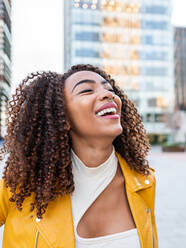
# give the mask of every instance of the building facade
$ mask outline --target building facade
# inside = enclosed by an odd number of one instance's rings
[[[112,75],[116,82],[127,94],[131,100],[135,103],[142,118],[145,126],[149,134],[160,135],[168,135],[170,131],[162,121],[162,116],[166,113],[172,111],[174,103],[173,52],[173,32],[171,24],[171,0],[108,0],[72,0],[68,1],[64,1],[64,69],[68,69],[71,65],[81,63],[89,63],[98,66],[102,68]]]
[[[0,0],[0,138],[2,138],[5,134],[5,128],[6,110],[7,104],[10,96],[11,76],[11,0]]]
[[[175,75],[175,89],[176,105],[182,110],[184,109],[186,112],[186,28],[184,27],[175,27],[174,34],[174,47]]]

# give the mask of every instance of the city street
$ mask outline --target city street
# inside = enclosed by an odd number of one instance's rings
[[[184,190],[186,187],[186,182],[185,178],[186,172],[186,153],[162,153],[160,147],[153,147],[149,155],[150,166],[156,170],[156,180],[157,184],[156,193],[156,219],[158,231],[159,243],[159,248],[175,248],[184,247],[186,243],[186,199]],[[2,239],[2,227],[1,229],[1,241]]]

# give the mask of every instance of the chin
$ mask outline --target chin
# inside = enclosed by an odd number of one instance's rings
[[[105,131],[105,136],[108,135],[108,137],[112,137],[114,139],[118,136],[123,132],[123,128],[120,126],[110,129],[106,132]]]
[[[123,132],[123,128],[121,127],[119,128],[115,131],[115,137],[116,137],[122,133]]]

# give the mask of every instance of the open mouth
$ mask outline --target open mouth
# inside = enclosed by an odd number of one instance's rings
[[[96,116],[101,117],[101,116],[105,116],[116,115],[117,112],[116,108],[107,108],[105,109],[100,111],[96,113]]]

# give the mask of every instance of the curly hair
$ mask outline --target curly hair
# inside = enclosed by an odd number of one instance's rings
[[[42,72],[33,73],[21,82],[12,98],[9,102],[7,110],[7,133],[4,139],[4,144],[0,154],[9,153],[3,175],[3,177],[6,187],[9,187],[12,194],[9,200],[16,203],[18,211],[22,209],[23,200],[34,192],[34,199],[31,205],[31,211],[36,208],[37,217],[41,219],[45,212],[50,201],[54,201],[59,196],[74,192],[74,184],[72,171],[71,152],[71,144],[69,134],[70,128],[67,119],[64,93],[65,81],[69,76],[76,72],[85,70],[97,73],[111,83],[115,92],[120,98],[122,102],[121,124],[123,128],[123,132],[112,142],[115,148],[127,162],[131,168],[142,174],[149,175],[149,167],[148,162],[145,158],[150,148],[149,141],[140,116],[137,112],[137,109],[127,96],[119,87],[115,85],[115,81],[105,72],[97,67],[87,64],[80,64],[71,67],[68,71],[62,75],[51,72]]]

